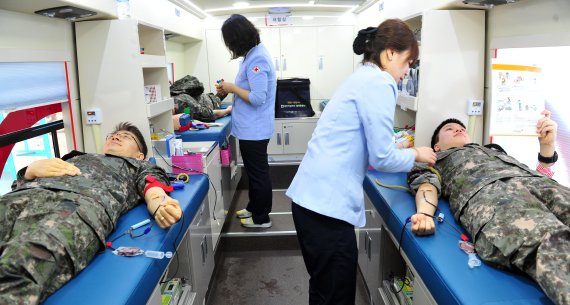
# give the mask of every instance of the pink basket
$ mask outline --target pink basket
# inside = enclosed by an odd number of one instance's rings
[[[231,163],[231,148],[229,145],[225,148],[220,150],[221,164],[225,167],[229,167]]]
[[[172,156],[172,174],[186,173],[189,175],[194,175],[203,173],[202,154],[197,153],[195,154],[191,154],[180,156]]]

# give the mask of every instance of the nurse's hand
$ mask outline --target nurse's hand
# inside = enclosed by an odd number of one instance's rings
[[[230,82],[225,82],[225,81],[218,85],[216,85],[216,88],[217,92],[222,93],[234,93],[236,85]]]
[[[436,159],[436,155],[432,148],[428,147],[413,147],[414,152],[415,156],[415,161],[418,162],[422,163],[426,163],[431,166],[435,165]]]
[[[430,235],[434,233],[435,231],[435,224],[433,218],[423,214],[414,214],[411,218],[411,231],[417,235]]]
[[[81,170],[74,165],[58,158],[54,158],[50,159],[45,159],[39,160],[32,162],[27,168],[24,177],[27,180],[31,180],[36,178],[51,177],[57,177],[67,175],[72,176],[76,176],[81,174]]]
[[[224,88],[219,84],[215,84],[216,92],[225,98],[225,95],[226,97],[228,93],[222,89]]]

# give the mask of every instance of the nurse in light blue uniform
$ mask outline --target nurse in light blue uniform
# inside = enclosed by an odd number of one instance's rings
[[[234,97],[232,113],[232,135],[238,139],[241,154],[249,181],[249,202],[246,208],[236,212],[243,227],[256,228],[270,228],[272,223],[269,217],[272,206],[272,186],[269,174],[267,147],[274,130],[276,86],[276,74],[270,54],[260,40],[258,31],[252,23],[243,16],[234,14],[225,21],[222,27],[222,33],[225,44],[232,54],[232,60],[243,56],[243,61],[240,65],[238,73],[235,79],[235,83],[223,82],[217,85],[217,91],[223,94],[234,93]]]
[[[363,182],[369,164],[380,171],[395,172],[410,171],[415,161],[435,164],[435,154],[431,148],[419,147],[408,149],[397,149],[393,141],[393,124],[397,93],[397,82],[402,79],[418,56],[417,42],[411,30],[401,20],[385,20],[378,28],[370,28],[360,31],[353,44],[356,55],[364,54],[363,63],[338,89],[324,110],[308,145],[308,149],[286,194],[292,199],[292,212],[306,267],[310,276],[309,304],[354,304],[355,298],[357,263],[357,250],[354,226],[361,227],[365,225]]]

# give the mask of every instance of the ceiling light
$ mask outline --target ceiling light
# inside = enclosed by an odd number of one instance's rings
[[[233,7],[237,8],[241,8],[248,7],[250,4],[247,2],[235,2],[233,5]]]
[[[302,19],[305,20],[310,20],[314,19],[314,16],[302,16]]]
[[[330,8],[343,8],[349,10],[359,6],[353,5],[330,5],[316,4],[312,5],[308,4],[278,4],[279,6],[293,8],[309,7],[313,8],[317,7],[323,10]],[[207,13],[212,13],[228,11],[233,9],[228,7],[220,7],[222,8],[208,9],[204,11]],[[264,5],[250,5],[246,8],[251,9],[269,8],[277,6],[275,4],[266,4]],[[236,7],[233,8],[235,11]],[[170,0],[173,1],[175,0]]]
[[[314,5],[315,3],[315,1],[308,1],[309,6],[310,5]]]

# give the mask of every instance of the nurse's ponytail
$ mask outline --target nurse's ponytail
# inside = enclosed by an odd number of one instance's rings
[[[416,38],[412,31],[406,23],[398,19],[388,19],[383,22],[376,28],[370,27],[360,30],[353,43],[353,50],[356,55],[364,54],[362,62],[373,62],[381,68],[384,68],[380,60],[380,53],[386,49],[392,49],[398,52],[410,51],[409,56],[409,60],[416,62],[419,55],[419,50]]]

